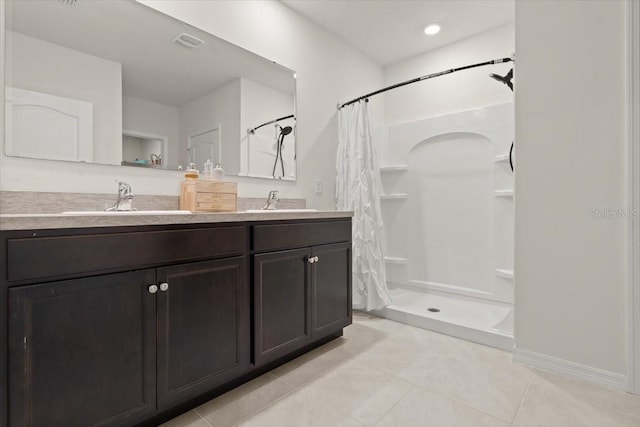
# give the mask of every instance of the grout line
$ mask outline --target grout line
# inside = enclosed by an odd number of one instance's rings
[[[532,382],[533,382],[534,374],[533,370],[532,372],[526,387],[521,399],[520,400],[517,408],[513,416],[511,421],[510,426],[513,426],[513,424],[522,405],[528,392]]]
[[[208,421],[203,415],[198,412],[196,408],[193,409],[193,410],[208,426],[212,427],[214,426],[210,423]]]
[[[415,387],[417,386],[409,382],[406,382],[411,385],[403,395],[385,412],[372,424],[374,425],[378,424],[387,414],[389,414]],[[397,379],[397,377],[393,376],[393,378]]]

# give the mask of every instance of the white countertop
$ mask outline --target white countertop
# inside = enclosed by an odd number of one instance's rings
[[[239,212],[217,213],[198,213],[183,215],[166,215],[137,213],[136,215],[115,215],[111,216],[97,215],[36,214],[0,214],[0,230],[56,229],[73,228],[130,226],[210,223],[243,222],[306,219],[317,219],[348,218],[354,216],[352,211],[319,211],[297,212],[280,212],[276,209],[268,212]]]

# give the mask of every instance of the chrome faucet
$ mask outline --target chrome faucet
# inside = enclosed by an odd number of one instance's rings
[[[277,195],[279,191],[275,190],[273,190],[269,192],[269,193],[267,201],[265,205],[262,209],[265,210],[274,210],[276,205],[280,200]]]
[[[124,182],[117,180],[116,181],[118,184],[118,195],[117,200],[113,206],[105,210],[108,211],[135,211],[136,209],[132,208],[132,201],[134,197],[132,193],[131,186]]]

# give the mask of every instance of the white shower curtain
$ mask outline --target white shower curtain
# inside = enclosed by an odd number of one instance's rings
[[[367,102],[361,101],[342,108],[338,113],[339,135],[336,168],[337,172],[336,185],[336,209],[354,211],[352,232],[353,236],[353,261],[352,265],[353,275],[353,307],[357,309],[371,310],[380,309],[391,303],[385,279],[384,248],[384,232],[380,204],[380,180],[376,167],[376,161],[371,138],[370,122]]]

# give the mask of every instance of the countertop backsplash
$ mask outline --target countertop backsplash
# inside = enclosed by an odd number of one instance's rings
[[[117,194],[76,193],[32,192],[24,191],[0,191],[0,214],[54,214],[66,211],[101,211],[114,205]],[[138,210],[179,210],[179,196],[147,195],[136,195],[134,192],[133,207]],[[266,196],[262,198],[252,198],[238,197],[238,211],[243,211],[249,209],[261,209],[266,202]],[[276,206],[281,209],[306,209],[306,199],[287,199],[283,198]]]

